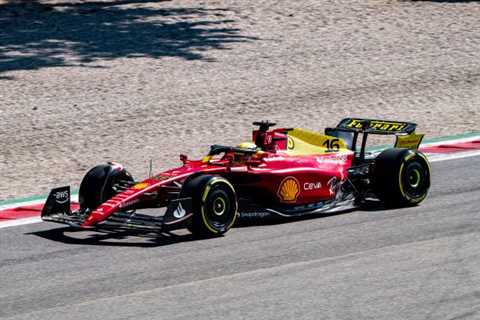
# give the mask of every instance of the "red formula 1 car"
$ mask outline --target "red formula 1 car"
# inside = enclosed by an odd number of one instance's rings
[[[335,210],[360,206],[367,201],[381,201],[385,206],[392,207],[417,205],[426,197],[430,184],[430,166],[425,156],[417,150],[423,136],[415,134],[416,124],[404,122],[346,118],[336,128],[326,128],[324,134],[297,128],[270,129],[276,124],[268,122],[254,122],[253,141],[234,146],[212,145],[207,156],[200,160],[190,160],[181,154],[182,166],[159,173],[137,183],[122,165],[112,163],[96,166],[88,172],[81,183],[79,194],[80,209],[72,212],[70,208],[70,187],[63,187],[52,190],[42,212],[43,220],[69,224],[74,227],[100,229],[132,229],[159,232],[182,228],[187,228],[197,236],[206,237],[224,234],[232,227],[238,215],[247,214],[266,213],[289,217],[309,214],[331,212]],[[395,147],[373,154],[365,151],[368,134],[396,135]],[[142,209],[155,208],[155,214],[145,214]]]

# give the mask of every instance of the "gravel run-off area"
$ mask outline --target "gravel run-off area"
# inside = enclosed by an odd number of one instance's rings
[[[137,179],[147,176],[149,159],[153,159],[155,172],[178,164],[180,152],[196,158],[206,153],[210,144],[234,144],[250,138],[251,121],[269,119],[287,127],[300,126],[316,130],[335,125],[342,117],[357,116],[417,121],[419,131],[430,137],[480,130],[480,2],[476,1],[270,0],[153,1],[143,0],[89,1],[0,1],[0,200],[47,193],[51,187],[68,184],[76,188],[85,172],[93,165],[111,160],[124,163]]]

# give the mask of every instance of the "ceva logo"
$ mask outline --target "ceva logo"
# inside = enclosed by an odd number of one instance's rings
[[[303,184],[304,190],[316,190],[322,188],[322,186],[321,182],[307,182]]]

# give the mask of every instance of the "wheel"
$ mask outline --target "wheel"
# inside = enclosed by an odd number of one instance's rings
[[[234,188],[230,182],[224,178],[216,176],[203,175],[193,178],[182,187],[181,197],[192,197],[193,216],[187,228],[197,237],[205,238],[223,235],[231,228],[235,221],[237,216],[238,205]]]
[[[386,206],[391,207],[413,206],[423,201],[427,195],[430,185],[431,172],[429,162],[422,153],[408,149],[392,148],[384,151],[376,157],[373,170],[373,183],[375,192],[380,200],[382,200]]]
[[[93,210],[101,204],[120,192],[116,189],[116,185],[121,181],[133,182],[134,180],[128,171],[118,165],[106,164],[104,165],[99,165],[89,170],[82,180],[79,191],[79,202],[81,210],[87,210],[85,209]]]

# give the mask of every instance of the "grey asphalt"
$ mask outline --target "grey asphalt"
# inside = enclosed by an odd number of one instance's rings
[[[128,236],[115,238],[83,232],[65,232],[59,225],[44,223],[4,229],[0,230],[0,318],[5,319],[309,319],[480,319],[480,157],[433,163],[433,185],[429,197],[418,207],[396,210],[356,211],[345,214],[285,223],[267,225],[261,221],[231,230],[225,237],[193,242],[188,235],[161,239]]]

